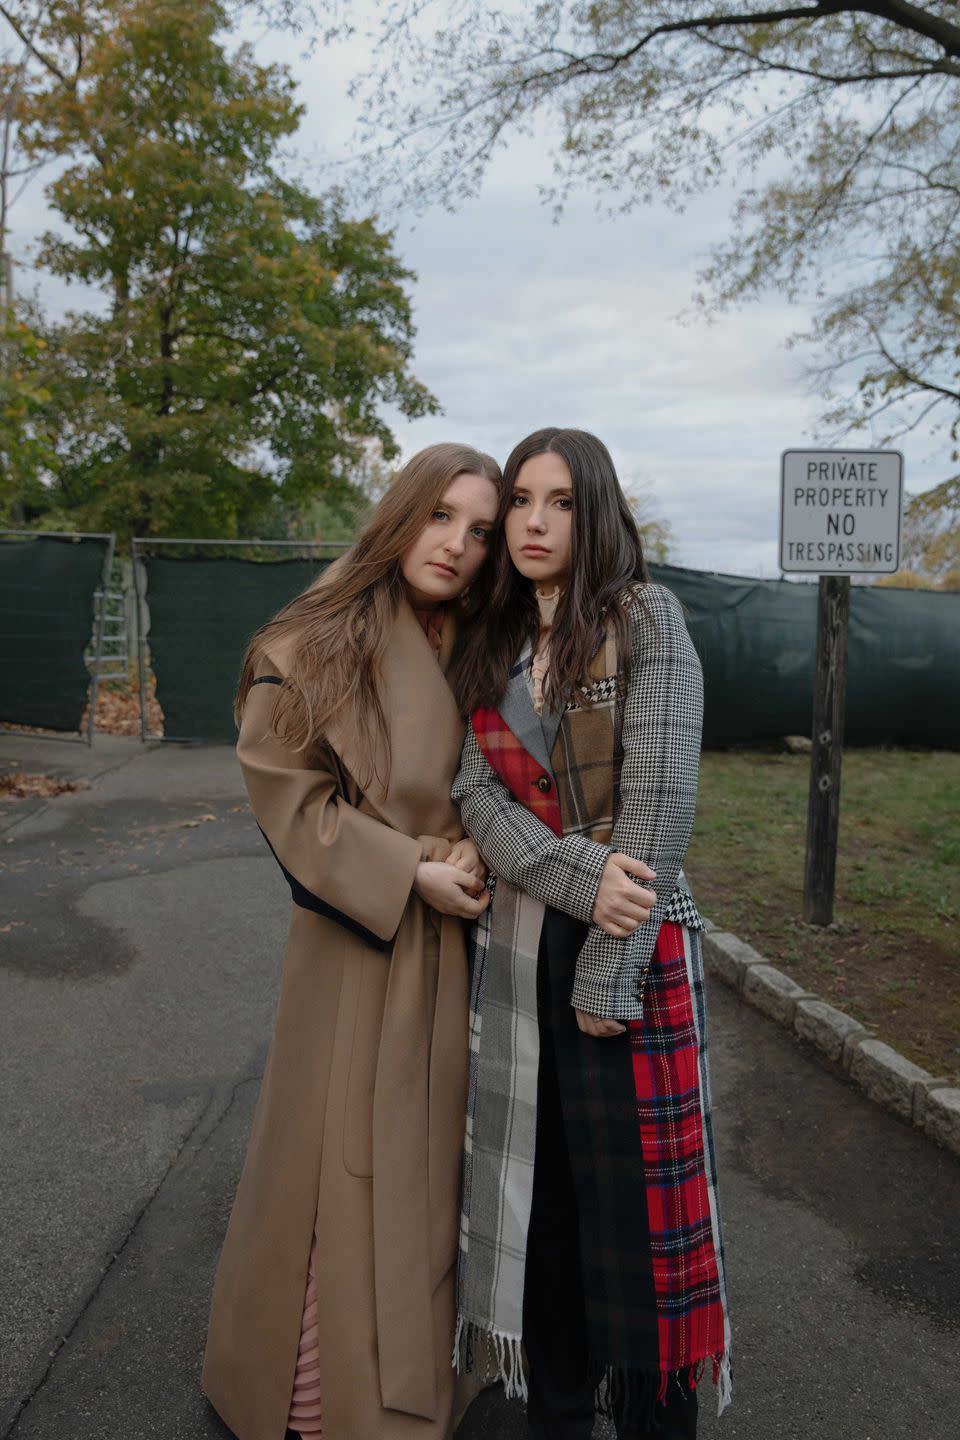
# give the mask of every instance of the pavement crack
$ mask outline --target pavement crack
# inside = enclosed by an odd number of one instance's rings
[[[141,746],[136,751],[119,759],[113,764],[105,765],[103,769],[96,771],[91,778],[97,780],[103,777],[137,762],[143,759],[155,746],[141,742]]]

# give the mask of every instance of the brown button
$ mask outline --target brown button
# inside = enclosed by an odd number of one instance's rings
[[[549,792],[551,788],[551,783],[550,778],[546,775],[542,775],[536,780],[536,785],[539,791],[545,794]]]

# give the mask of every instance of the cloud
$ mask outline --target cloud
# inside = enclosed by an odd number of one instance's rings
[[[677,562],[722,569],[775,573],[780,450],[804,437],[813,414],[798,358],[783,348],[783,339],[803,318],[779,301],[737,313],[716,324],[681,323],[702,257],[702,238],[725,201],[710,196],[689,215],[644,211],[614,220],[599,217],[585,201],[574,206],[556,226],[531,198],[518,212],[513,173],[501,186],[496,166],[483,196],[452,216],[442,213],[401,234],[402,250],[419,274],[415,296],[418,329],[417,372],[445,404],[444,416],[396,424],[406,452],[445,436],[463,437],[503,457],[520,436],[547,423],[575,425],[598,433],[610,447],[626,484],[639,475],[649,481],[651,509],[671,520]]]

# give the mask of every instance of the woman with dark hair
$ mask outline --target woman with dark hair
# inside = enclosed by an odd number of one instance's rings
[[[530,1433],[539,1440],[590,1440],[596,1407],[614,1418],[620,1440],[689,1440],[696,1432],[698,1378],[709,1363],[723,1408],[730,1395],[730,1352],[705,1050],[700,918],[681,870],[695,809],[702,711],[702,674],[675,596],[649,581],[637,528],[606,449],[596,437],[573,429],[544,429],[521,441],[506,462],[502,502],[505,542],[493,559],[493,591],[483,624],[469,638],[459,662],[471,723],[453,792],[466,828],[495,877],[492,905],[476,925],[471,994],[471,1067],[458,1285],[457,1367],[469,1369],[478,1349],[494,1354],[508,1393],[527,1396]]]
[[[448,1440],[453,1400],[454,1271],[467,1067],[467,979],[463,923],[485,909],[484,868],[449,796],[464,736],[462,705],[444,675],[486,599],[481,577],[498,508],[500,472],[494,460],[460,444],[422,450],[403,468],[351,549],[254,636],[245,657],[238,693],[238,753],[255,817],[291,888],[293,903],[276,1025],[245,1162],[214,1287],[202,1386],[239,1440],[283,1440],[285,1431],[332,1440]]]

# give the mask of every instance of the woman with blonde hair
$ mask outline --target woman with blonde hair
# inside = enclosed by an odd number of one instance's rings
[[[286,1431],[334,1440],[441,1440],[449,1434],[453,1388],[454,1275],[467,1070],[467,983],[463,924],[485,908],[484,871],[449,796],[465,731],[457,698],[445,677],[485,599],[479,580],[498,509],[501,474],[493,459],[463,445],[441,444],[422,451],[403,468],[350,550],[252,637],[237,692],[238,753],[255,817],[290,886],[293,903],[277,1018],[248,1150],[215,1282],[203,1377],[205,1393],[240,1440],[281,1440]]]

